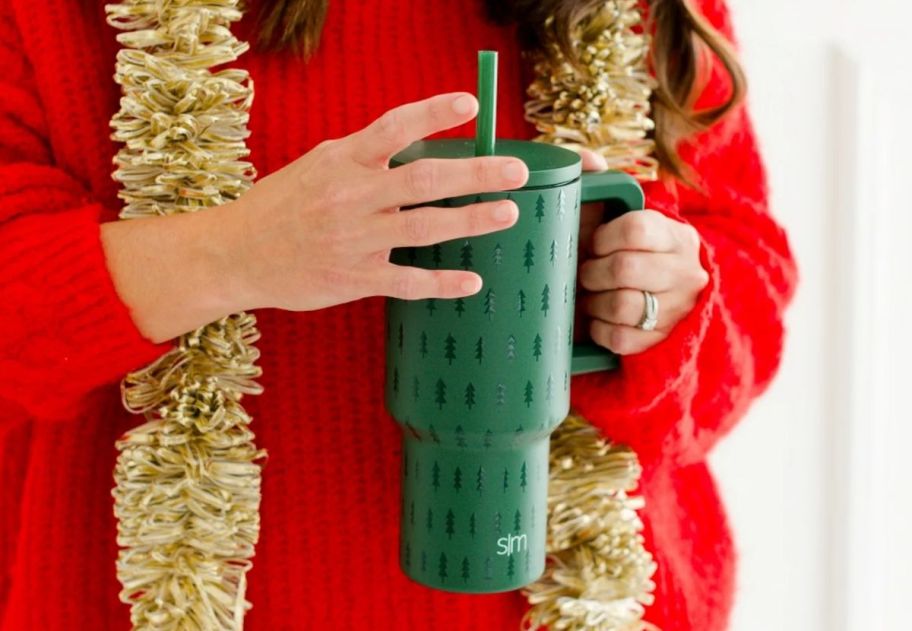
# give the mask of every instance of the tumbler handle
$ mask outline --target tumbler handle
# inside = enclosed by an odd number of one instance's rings
[[[630,210],[640,210],[644,208],[644,194],[637,180],[628,174],[616,171],[582,173],[581,180],[581,203],[601,201],[605,202],[605,221],[609,221]],[[615,369],[618,365],[618,358],[616,354],[592,342],[582,342],[573,345],[571,365],[571,374],[580,374]]]

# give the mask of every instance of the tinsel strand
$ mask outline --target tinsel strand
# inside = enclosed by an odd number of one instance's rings
[[[556,42],[546,43],[547,53],[538,53],[534,65],[535,78],[528,89],[529,98],[526,103],[526,118],[535,125],[540,134],[535,140],[562,145],[572,149],[588,148],[604,156],[610,169],[625,171],[642,180],[655,180],[658,172],[658,160],[654,157],[655,143],[649,136],[655,125],[650,116],[650,99],[656,83],[648,70],[649,36],[642,28],[642,17],[637,0],[607,0],[578,24],[572,38],[580,63],[576,66],[567,59]]]
[[[654,585],[651,578],[657,567],[643,543],[642,524],[636,511],[644,506],[642,499],[630,493],[637,487],[640,469],[635,453],[627,447],[611,444],[581,416],[572,412],[558,428],[551,440],[548,504],[548,565],[543,576],[523,590],[531,606],[523,620],[523,628],[534,629],[544,626],[553,631],[655,631],[656,627],[642,620],[645,605],[651,604]]]
[[[521,627],[532,630],[544,626],[553,631],[656,631],[656,627],[643,620],[645,606],[653,601],[655,563],[644,545],[638,510],[643,507],[643,499],[633,495],[641,472],[635,453],[627,447],[610,443],[580,415],[572,412],[551,437],[547,542],[548,564],[542,577],[522,590],[530,604]],[[604,155],[610,169],[626,171],[641,180],[656,180],[658,169],[654,141],[649,137],[655,126],[650,116],[650,99],[656,83],[647,68],[650,39],[644,31],[637,0],[606,0],[579,24],[572,38],[580,64],[570,64],[555,41],[549,43],[549,54],[539,54],[534,65],[536,77],[527,90],[526,117],[541,133],[535,140],[561,145],[574,150],[586,148]]]
[[[147,368],[127,376],[122,384],[123,402],[130,411],[145,414],[148,422],[127,432],[117,443],[114,498],[120,550],[117,565],[121,601],[131,605],[131,622],[136,630],[240,630],[250,603],[245,600],[246,577],[258,538],[262,451],[255,448],[248,415],[240,403],[244,394],[259,394],[256,342],[259,336],[254,316],[240,312],[181,336],[176,347]],[[122,89],[121,109],[112,119],[113,138],[123,144],[114,161],[124,207],[120,216],[125,219],[189,212],[234,200],[250,187],[255,174],[245,142],[254,86],[245,71],[230,68],[212,72],[210,68],[235,61],[249,46],[233,37],[229,25],[241,18],[238,0],[127,0],[106,6],[109,23],[120,30],[115,79]]]

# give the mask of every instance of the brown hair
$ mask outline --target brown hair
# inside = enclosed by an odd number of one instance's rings
[[[736,55],[728,41],[701,15],[692,9],[689,0],[648,0],[650,20],[648,27],[653,34],[651,65],[658,84],[652,98],[653,113],[656,125],[654,133],[657,157],[665,170],[676,176],[686,178],[686,168],[677,151],[677,142],[687,134],[709,127],[723,117],[744,99],[746,80]],[[546,51],[543,42],[555,40],[566,57],[576,60],[571,35],[578,24],[605,0],[485,0],[490,18],[499,23],[517,23],[524,49]],[[257,46],[268,49],[290,49],[306,56],[317,47],[330,0],[266,0],[258,17],[259,31]],[[731,80],[731,90],[725,102],[706,110],[696,111],[693,104],[702,87],[696,83],[705,73],[706,49],[721,61]]]

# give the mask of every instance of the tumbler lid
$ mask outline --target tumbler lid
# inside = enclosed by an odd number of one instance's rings
[[[524,140],[497,139],[494,155],[520,158],[526,165],[529,171],[529,178],[524,188],[534,188],[561,185],[573,180],[580,176],[582,170],[581,159],[578,154],[570,150],[556,145]],[[468,158],[476,156],[474,139],[434,139],[417,141],[391,158],[391,166],[399,166],[422,158]]]

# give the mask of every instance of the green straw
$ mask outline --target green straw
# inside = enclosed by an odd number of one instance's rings
[[[494,155],[495,149],[495,133],[497,78],[497,59],[498,53],[494,51],[478,51],[478,92],[479,110],[476,121],[475,156],[487,156]]]

